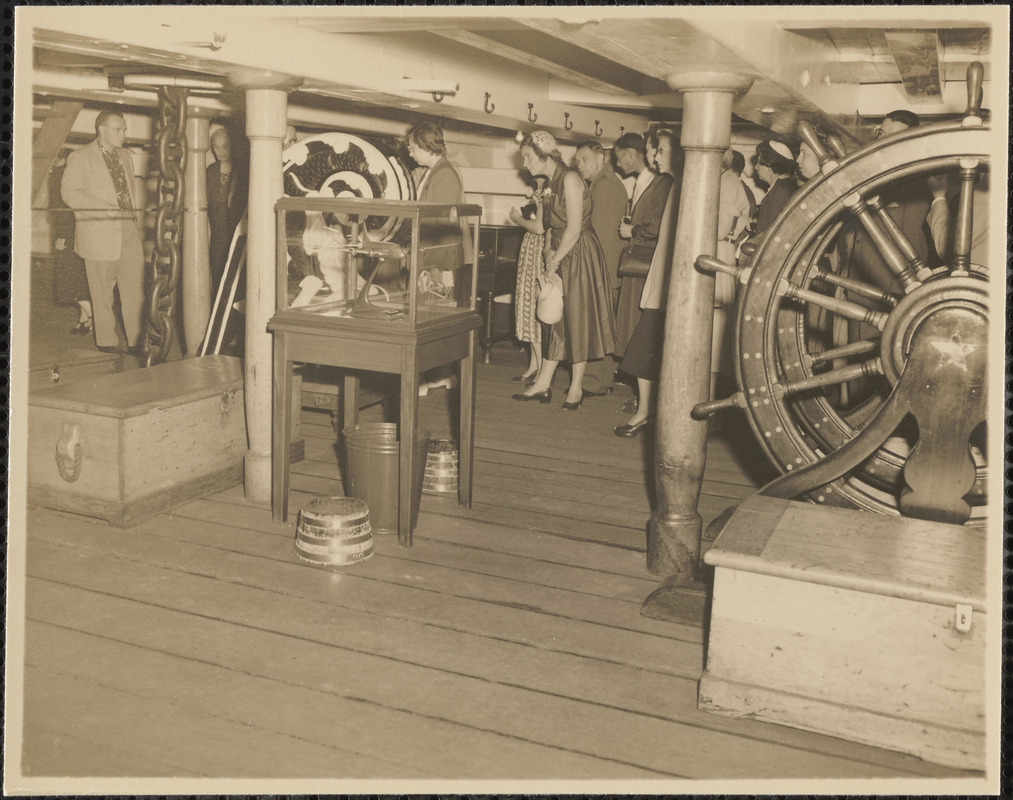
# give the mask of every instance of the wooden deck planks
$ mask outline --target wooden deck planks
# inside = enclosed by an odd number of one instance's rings
[[[306,687],[280,669],[267,678],[243,669],[235,660],[223,659],[225,666],[167,653],[163,649],[128,644],[39,622],[32,637],[41,657],[73,656],[74,683],[85,684],[115,683],[129,692],[172,704],[193,716],[188,734],[200,736],[205,716],[241,726],[243,740],[248,729],[256,730],[272,750],[283,750],[294,741],[297,751],[284,762],[271,765],[270,777],[353,777],[361,779],[484,777],[475,767],[499,759],[504,769],[514,773],[529,764],[537,774],[564,764],[571,770],[593,769],[596,762],[590,758],[562,753],[489,732],[485,732],[350,697],[334,689],[336,674],[322,687]],[[249,770],[230,769],[224,764],[213,765],[203,774],[222,777],[251,774]],[[290,671],[297,674],[301,665],[293,664]],[[259,759],[261,748],[252,751]]]
[[[29,692],[26,696],[25,765],[54,776],[106,774],[372,778],[661,779],[960,776],[956,772],[894,753],[751,720],[732,720],[696,710],[696,687],[703,661],[701,630],[640,617],[639,605],[659,581],[645,570],[644,547],[653,491],[648,438],[626,441],[610,435],[623,418],[621,396],[593,399],[575,414],[509,400],[517,367],[504,361],[479,368],[474,508],[460,509],[454,497],[424,496],[413,549],[398,548],[393,537],[375,537],[376,555],[362,565],[327,570],[300,563],[293,551],[297,508],[316,494],[342,494],[338,440],[327,413],[303,410],[306,459],[293,465],[289,524],[274,525],[269,510],[246,502],[240,486],[185,505],[126,531],[73,515],[31,508],[29,522]],[[759,478],[752,441],[744,449],[731,437],[712,437],[700,510],[705,522],[753,490]],[[434,392],[420,400],[420,422],[438,436],[450,435],[451,393]],[[167,749],[130,734],[144,713],[166,716]],[[360,421],[382,420],[380,406],[363,410]],[[251,763],[249,754],[264,749],[273,755]]]
[[[447,715],[457,699],[483,705],[483,710],[464,708],[454,722],[524,738],[533,714],[545,713],[534,740],[553,748],[568,747],[620,765],[633,764],[665,774],[698,777],[716,769],[720,775],[760,775],[766,768],[801,777],[828,768],[827,756],[796,751],[807,738],[799,734],[787,752],[772,749],[760,736],[721,746],[722,726],[742,726],[695,710],[695,666],[687,679],[612,662],[606,657],[610,644],[599,640],[592,653],[581,656],[544,648],[556,630],[552,625],[508,626],[487,603],[472,613],[447,595],[457,589],[425,590],[431,597],[418,603],[420,590],[402,586],[400,603],[380,581],[350,580],[375,562],[337,574],[296,564],[275,563],[178,541],[176,530],[162,530],[164,537],[98,527],[86,532],[96,539],[83,548],[81,533],[66,527],[48,532],[30,551],[30,574],[42,580],[75,570],[74,587],[52,583],[48,592],[85,591],[94,599],[30,607],[30,617],[44,619],[73,604],[69,620],[65,609],[58,623],[107,636],[109,628],[126,629],[122,635],[147,647],[178,637],[182,651],[206,661],[211,634],[194,633],[208,626],[228,625],[227,645],[257,663],[277,657],[267,651],[298,649],[301,681],[313,646],[330,648],[326,661],[340,665],[342,694],[361,692],[372,702],[387,704],[395,694],[414,714]],[[710,749],[716,754],[734,748],[736,764],[719,766],[704,746],[680,747],[678,760],[669,748],[630,762],[635,750],[604,748],[603,731],[635,731],[628,737],[641,748],[660,733],[655,726],[703,726],[691,738],[719,736]],[[842,762],[838,774],[890,774],[889,768]],[[273,540],[290,552],[288,538],[231,530],[231,537],[258,542]],[[283,637],[285,643],[248,648],[237,640],[249,636]],[[572,639],[556,646],[565,649],[588,634],[572,621],[565,621]],[[625,660],[632,660],[628,642],[618,641],[611,648]],[[426,671],[398,678],[389,675],[407,666]],[[530,610],[507,607],[506,612],[524,620]],[[163,616],[190,615],[189,621],[168,624]],[[438,685],[445,694],[433,698],[431,686]],[[425,686],[423,707],[414,693]],[[683,756],[692,764],[687,773],[682,772]],[[675,729],[664,737],[686,738]],[[354,611],[352,603],[362,603],[368,610]],[[359,665],[362,658],[383,661]],[[752,723],[762,735],[768,727]],[[692,645],[696,660],[700,645]]]
[[[299,563],[292,551],[290,539],[258,537],[255,546],[266,542],[267,553],[251,559],[238,552],[152,538],[146,542],[143,556],[134,555],[135,543],[95,532],[101,543],[85,550],[55,533],[34,545],[40,554],[32,562],[40,565],[29,574],[54,580],[55,563],[66,564],[76,558],[79,564],[99,567],[104,559],[115,558],[118,572],[139,576],[145,573],[139,564],[219,581],[242,584],[262,603],[280,603],[290,597],[304,597],[308,586],[319,593],[326,605],[337,604],[347,613],[357,611],[376,619],[398,620],[407,617],[437,628],[521,644],[546,650],[611,660],[635,667],[696,679],[702,670],[699,645],[690,642],[680,650],[679,640],[631,631],[624,628],[581,619],[579,607],[567,609],[563,604],[557,613],[504,597],[503,589],[483,592],[474,585],[458,588],[459,578],[448,585],[448,571],[422,564],[414,565],[406,577],[402,565],[376,556],[360,570],[337,573],[315,569]],[[74,584],[101,592],[109,589],[89,582],[94,578],[85,575]],[[212,586],[197,580],[193,591],[210,591]],[[140,589],[136,597],[150,603],[157,599]],[[637,614],[637,607],[626,604],[630,618]],[[571,603],[580,603],[579,595]]]
[[[720,719],[696,711],[692,701],[682,710],[708,728],[668,718],[678,713],[666,708],[665,697],[687,697],[664,682],[688,683],[683,679],[630,672],[626,679],[608,673],[623,668],[589,656],[567,665],[574,656],[427,624],[420,633],[417,621],[344,609],[337,615],[332,603],[290,596],[280,587],[258,589],[221,576],[214,578],[193,574],[186,565],[169,569],[110,557],[41,544],[30,565],[34,595],[42,594],[34,585],[51,571],[66,574],[69,562],[80,569],[74,586],[49,582],[50,604],[44,598],[30,605],[29,617],[171,653],[298,685],[322,688],[372,703],[601,759],[596,775],[622,775],[630,765],[671,776],[757,776],[770,769],[799,778],[829,768],[836,774],[888,774],[890,770],[718,731]],[[357,587],[354,593],[389,610],[391,601]],[[323,580],[332,591],[334,574],[299,566]],[[469,625],[460,607],[445,624]],[[422,612],[407,598],[405,614],[413,617]],[[720,764],[729,746],[737,753],[733,763]],[[583,777],[579,774],[554,773],[561,778]],[[627,709],[638,696],[641,709]]]
[[[63,776],[71,778],[96,777],[96,764],[108,776],[120,778],[146,778],[164,776],[201,777],[185,765],[167,763],[159,759],[157,753],[116,732],[104,741],[96,740],[94,729],[80,726],[80,716],[69,720],[49,711],[54,694],[61,690],[59,683],[72,680],[55,672],[28,668],[25,677],[25,702],[29,708],[44,708],[44,713],[34,715],[38,722],[27,722],[23,727],[21,770],[23,776]],[[13,764],[8,760],[8,771],[13,773]],[[76,689],[91,690],[90,685]],[[60,653],[61,660],[67,656]]]

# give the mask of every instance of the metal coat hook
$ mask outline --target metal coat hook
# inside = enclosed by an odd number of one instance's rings
[[[485,93],[484,110],[486,114],[492,114],[495,110],[495,104],[490,104],[491,94],[487,92]]]
[[[530,123],[534,123],[537,121],[538,115],[533,113],[533,103],[528,103],[528,120]]]
[[[445,97],[445,92],[432,92],[432,96],[435,103],[439,103],[443,101]]]
[[[624,134],[625,129],[624,126],[620,126],[619,128],[620,134],[620,139]]]
[[[603,132],[600,126],[600,121],[595,119],[595,125],[594,132],[596,137],[600,137]]]
[[[569,120],[570,115],[569,112],[564,112],[564,129],[568,131],[573,128],[573,123]]]

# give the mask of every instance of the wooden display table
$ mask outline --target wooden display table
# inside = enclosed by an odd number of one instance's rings
[[[706,669],[700,681],[698,704],[704,710],[731,716],[747,716],[920,756],[924,759],[966,769],[984,770],[987,617],[985,611],[985,531],[978,529],[754,496],[740,506],[704,558],[715,570]]]
[[[418,390],[421,372],[445,364],[460,361],[459,504],[471,508],[472,490],[475,390],[474,358],[476,333],[483,321],[475,310],[449,315],[420,309],[414,328],[399,320],[341,318],[339,325],[331,319],[304,314],[282,314],[271,320],[268,327],[274,334],[273,498],[272,503],[274,521],[286,522],[289,488],[289,432],[292,418],[291,375],[293,361],[350,369],[399,374],[401,379],[399,434],[399,505],[398,542],[407,548],[413,543],[410,522],[412,474],[418,422]],[[349,373],[343,380],[343,418],[346,429],[357,422],[359,377]]]

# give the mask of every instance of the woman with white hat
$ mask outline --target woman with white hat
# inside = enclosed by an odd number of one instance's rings
[[[562,280],[563,317],[552,326],[548,352],[533,384],[524,393],[512,395],[515,400],[551,403],[551,381],[560,360],[571,363],[571,381],[562,410],[578,410],[583,400],[582,380],[587,360],[599,359],[615,351],[614,316],[602,248],[591,226],[591,198],[587,187],[576,171],[568,169],[562,162],[554,136],[544,131],[536,131],[524,137],[520,148],[524,166],[534,177],[541,175],[548,178],[548,184],[542,195],[545,206],[544,222],[546,229],[545,256],[545,278],[558,271]]]

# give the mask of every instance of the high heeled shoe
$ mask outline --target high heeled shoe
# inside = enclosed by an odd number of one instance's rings
[[[80,335],[90,334],[93,330],[92,318],[90,316],[87,320],[79,321],[77,325],[73,328],[69,330],[71,334]]]
[[[648,417],[635,424],[626,424],[618,426],[614,428],[614,434],[619,437],[628,438],[635,438],[646,427],[653,421],[653,417]]]
[[[585,397],[585,392],[581,389],[581,394],[579,399],[575,402],[564,402],[562,406],[562,410],[567,411],[574,411],[580,408]]]
[[[526,375],[519,375],[512,378],[513,382],[524,382],[529,385],[534,382],[537,375],[537,372]]]
[[[521,393],[522,394],[513,394],[512,399],[524,402],[527,402],[537,400],[543,404],[547,404],[551,402],[552,390],[550,388],[537,393],[529,395]]]

